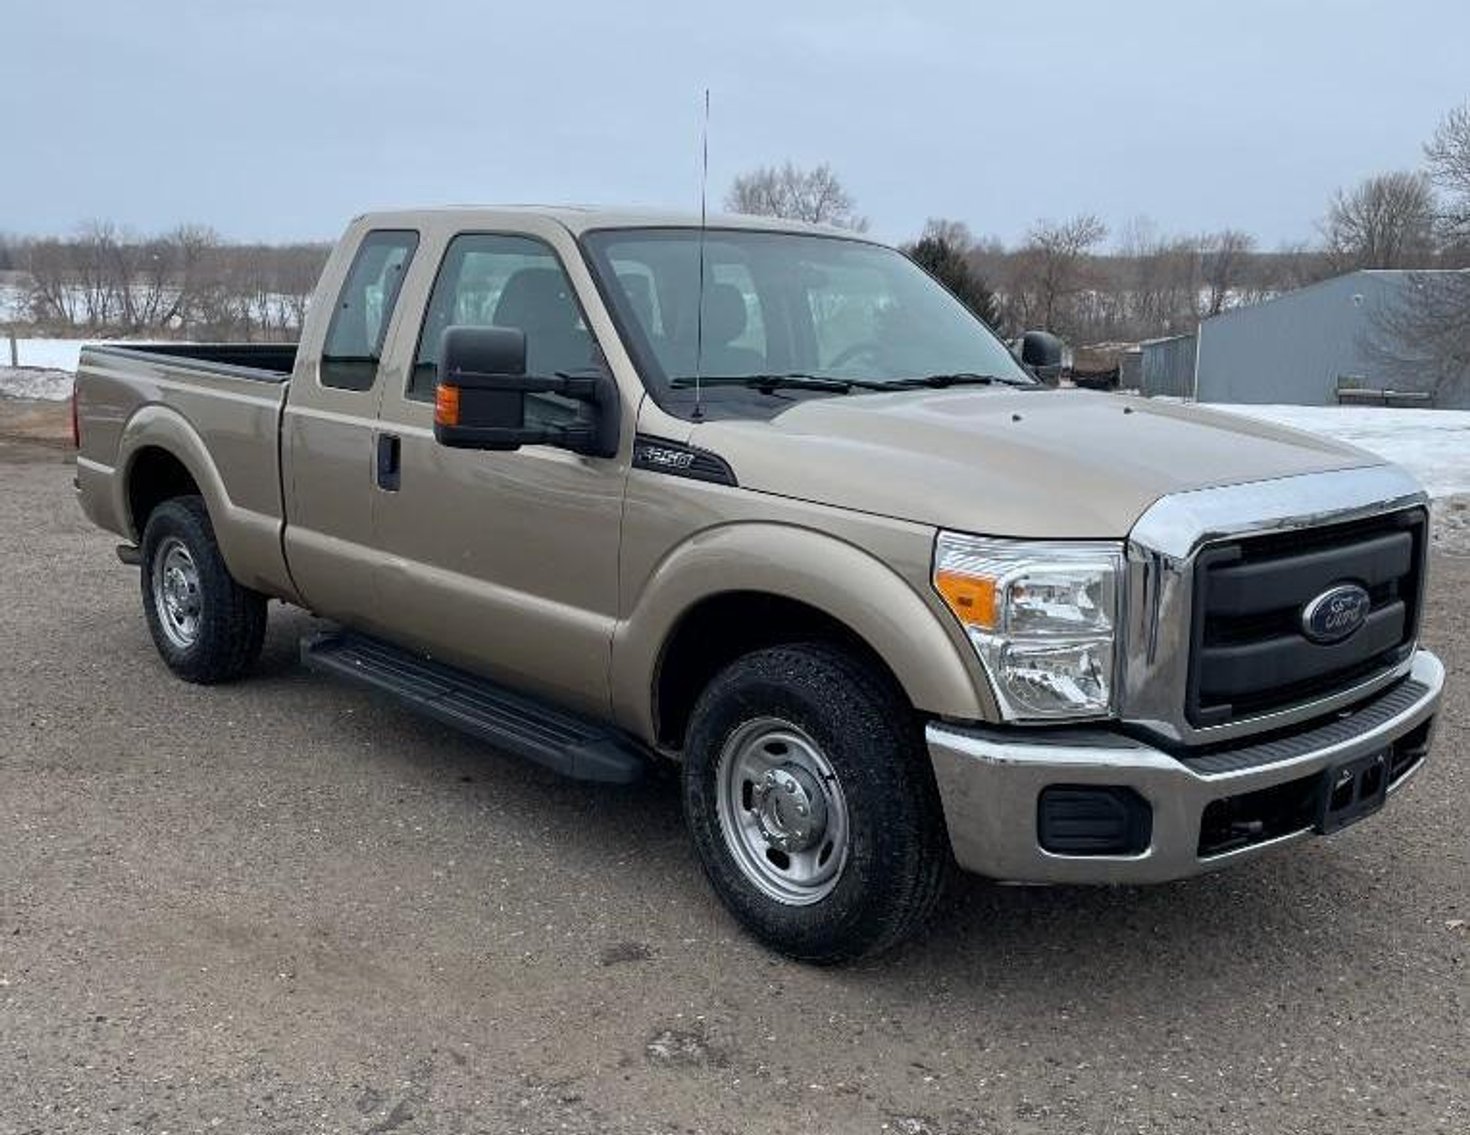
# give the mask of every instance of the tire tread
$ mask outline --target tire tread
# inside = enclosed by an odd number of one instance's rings
[[[789,956],[819,964],[840,963],[889,951],[916,931],[930,915],[944,889],[953,863],[937,789],[923,742],[921,722],[894,681],[863,658],[835,644],[812,642],[769,647],[743,656],[715,677],[695,705],[685,757],[685,802],[688,824],[706,873],[718,894],[739,920],[759,938]],[[877,866],[875,879],[863,881],[872,893],[850,893],[830,917],[823,910],[829,899],[804,908],[782,907],[759,894],[740,874],[723,843],[715,803],[714,768],[724,735],[718,723],[762,710],[754,699],[790,690],[794,706],[809,704],[813,719],[858,731],[841,742],[861,752],[860,762],[887,761],[862,772],[863,785],[849,779],[857,770],[842,770],[845,791],[865,789],[887,860]]]
[[[267,622],[267,597],[238,583],[230,574],[221,555],[204,499],[191,495],[171,498],[158,505],[147,517],[142,542],[141,583],[145,613],[155,644],[164,661],[177,676],[196,684],[214,684],[232,681],[250,670],[261,653]],[[189,649],[180,649],[167,639],[161,628],[152,593],[152,560],[158,546],[166,535],[177,535],[189,547],[200,573],[204,604],[200,636]]]

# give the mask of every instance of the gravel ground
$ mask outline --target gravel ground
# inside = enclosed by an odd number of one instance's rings
[[[10,398],[0,392],[0,440],[28,440],[56,446],[70,446],[70,403],[50,400]],[[0,368],[0,378],[4,369]]]
[[[70,467],[55,450],[0,440],[0,935],[0,1132],[904,1132],[1373,1132],[1470,1132],[1470,876],[1465,755],[1470,562],[1438,557],[1427,635],[1453,673],[1434,762],[1386,813],[1349,831],[1223,875],[1155,889],[1022,889],[961,881],[925,938],[882,962],[825,972],[778,960],[741,936],[707,890],[685,841],[670,781],[617,790],[561,782],[363,694],[301,671],[294,644],[312,620],[277,608],[259,675],[231,688],[191,688],[166,675],[143,629],[135,573],[115,562],[110,538],[87,527],[70,497]]]

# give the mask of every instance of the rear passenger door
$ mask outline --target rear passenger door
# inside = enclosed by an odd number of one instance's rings
[[[299,358],[282,422],[282,472],[287,505],[286,552],[292,578],[309,607],[323,615],[367,627],[376,626],[377,596],[373,543],[376,410],[385,379],[382,355],[398,311],[398,300],[419,245],[419,232],[406,229],[380,229],[364,232],[347,265],[329,264],[320,294],[336,296],[331,314],[312,312],[312,318],[329,320],[322,347],[316,357]],[[317,340],[314,334],[303,334],[303,346]]]
[[[606,366],[563,262],[547,236],[513,233],[459,233],[448,236],[416,339],[403,327],[404,380],[387,385],[380,408],[380,429],[398,439],[402,473],[396,489],[379,493],[375,540],[383,552],[379,581],[383,618],[390,621],[392,637],[505,682],[596,714],[608,714],[608,665],[618,598],[617,563],[626,460],[587,457],[543,445],[503,453],[445,448],[433,440],[433,404],[440,337],[448,325],[493,325],[519,328],[526,333],[528,374],[591,373]],[[578,403],[550,394],[528,398],[527,422],[571,422],[582,411]],[[632,413],[624,408],[625,432],[631,431]]]

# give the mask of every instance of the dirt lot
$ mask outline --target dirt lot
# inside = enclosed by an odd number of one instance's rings
[[[49,400],[18,399],[0,396],[0,439],[32,441],[49,445],[63,447],[70,445],[70,415],[68,402]]]
[[[1433,765],[1382,817],[1226,875],[1150,890],[1021,889],[962,882],[924,940],[877,964],[825,972],[777,960],[739,934],[710,895],[687,848],[670,782],[616,790],[564,783],[297,666],[294,644],[311,620],[277,608],[261,673],[239,686],[204,690],[170,680],[153,651],[138,610],[137,579],[74,508],[70,467],[55,449],[0,442],[0,1132],[1063,1132],[1470,1132],[1470,782],[1466,768],[1469,560],[1437,559],[1428,637],[1449,663],[1452,682]]]

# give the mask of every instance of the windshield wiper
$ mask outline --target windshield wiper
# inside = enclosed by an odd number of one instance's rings
[[[691,376],[680,376],[671,380],[671,387],[682,389],[704,386],[741,386],[770,394],[779,389],[801,389],[847,393],[857,390],[872,391],[891,391],[925,388],[942,388],[960,385],[1000,385],[1029,387],[1035,384],[1022,380],[974,372],[941,373],[904,379],[883,380],[826,376],[800,372],[738,376],[712,376],[696,379]]]
[[[942,388],[961,385],[989,385],[1030,386],[1034,384],[1024,380],[977,372],[955,372],[951,373],[940,373],[898,380],[887,385],[900,388]]]
[[[672,387],[682,389],[700,386],[742,386],[769,393],[779,389],[801,389],[847,393],[855,388],[880,389],[889,385],[868,380],[839,378],[796,372],[737,376],[712,376],[696,379],[691,376],[676,377],[669,382]]]

